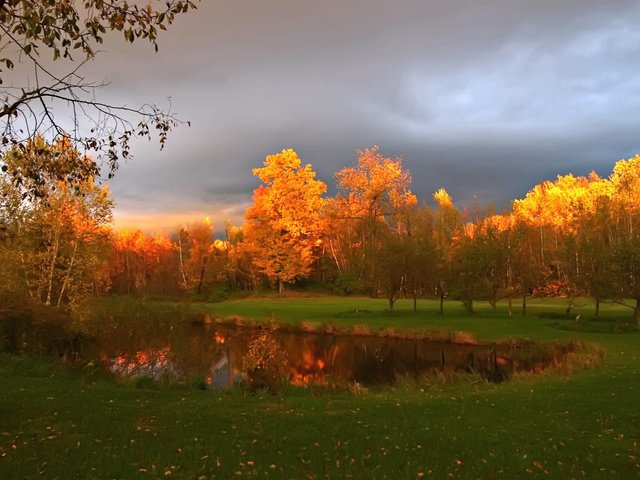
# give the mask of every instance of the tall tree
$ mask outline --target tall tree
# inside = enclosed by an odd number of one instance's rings
[[[345,237],[348,243],[342,246],[341,256],[335,255],[337,265],[339,256],[345,258],[344,249],[351,249],[358,259],[354,264],[358,269],[357,277],[369,285],[373,293],[379,282],[379,262],[384,260],[381,251],[385,248],[384,241],[407,234],[406,216],[402,215],[403,209],[417,205],[417,199],[410,189],[411,181],[410,173],[402,167],[402,159],[384,157],[380,152],[378,146],[358,152],[358,160],[356,166],[343,168],[336,175],[339,193],[332,201],[333,220],[352,233]],[[397,282],[383,282],[388,286]],[[395,294],[387,292],[391,297]]]
[[[326,185],[321,181],[315,179],[316,175],[310,164],[303,166],[295,150],[289,149],[277,154],[267,156],[263,167],[254,169],[253,173],[264,183],[254,191],[253,205],[248,208],[245,214],[244,242],[252,254],[254,262],[265,276],[272,282],[276,282],[281,293],[285,284],[308,275],[317,256],[317,248],[321,239],[322,227],[321,219],[324,203],[322,196],[326,190]]]
[[[460,212],[455,206],[450,195],[444,188],[441,188],[434,193],[433,197],[437,205],[437,209],[435,213],[435,239],[437,259],[437,273],[436,292],[439,298],[439,311],[441,315],[444,314],[444,300],[447,294],[448,284],[452,277],[452,273],[451,269],[452,265],[455,240],[459,239],[463,234],[463,227]]]
[[[613,240],[612,253],[613,263],[612,267],[618,291],[618,296],[634,299],[634,318],[640,329],[640,154],[635,157],[617,162],[610,177],[612,192],[612,207],[610,225],[610,233]]]

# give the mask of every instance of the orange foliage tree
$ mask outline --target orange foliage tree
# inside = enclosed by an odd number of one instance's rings
[[[224,262],[220,255],[220,249],[216,247],[213,225],[209,217],[205,217],[201,220],[179,230],[177,238],[180,264],[180,283],[183,288],[201,295],[205,293],[203,288],[218,279],[218,275],[224,270],[220,264]]]
[[[599,218],[598,224],[605,225],[607,221],[602,208],[608,205],[612,190],[610,181],[592,173],[587,177],[576,177],[570,174],[557,177],[555,182],[547,181],[535,186],[523,199],[514,201],[513,207],[516,220],[526,228],[537,230],[538,235],[527,240],[530,246],[533,240],[538,245],[530,250],[528,263],[535,266],[536,270],[546,279],[537,286],[540,291],[560,292],[567,295],[586,294],[592,295],[597,299],[611,291],[606,285],[611,279],[605,276],[607,261],[603,258],[609,253],[603,236],[604,230],[599,229],[594,223],[594,218]]]
[[[110,262],[111,267],[112,287],[117,293],[160,294],[170,294],[175,293],[176,276],[175,257],[175,249],[173,244],[166,234],[146,234],[140,230],[114,232]]]
[[[612,204],[610,210],[610,223],[609,227],[612,243],[612,251],[613,277],[617,287],[618,295],[623,298],[631,298],[635,299],[634,312],[634,317],[640,329],[640,154],[635,157],[617,162],[610,178],[612,186]]]
[[[378,146],[357,152],[358,160],[356,166],[344,168],[335,174],[340,192],[331,202],[330,229],[334,238],[329,240],[331,252],[337,267],[343,276],[351,276],[353,283],[368,285],[374,295],[378,289],[385,291],[391,309],[405,276],[405,269],[399,267],[400,263],[405,263],[404,248],[399,240],[408,235],[408,211],[417,205],[417,199],[410,190],[411,174],[403,167],[401,158],[389,158],[381,155]]]
[[[84,164],[88,158],[76,150],[65,137],[49,145],[41,136],[36,136],[21,146],[12,148],[2,156],[4,167],[0,180],[3,201],[0,207],[0,219],[3,229],[13,241],[3,245],[3,257],[20,259],[10,265],[14,272],[2,272],[11,283],[3,282],[0,287],[24,291],[33,299],[48,305],[74,304],[89,294],[96,293],[106,287],[106,248],[110,229],[112,202],[108,188],[96,184],[93,177],[80,179],[65,170],[68,165]],[[25,171],[37,172],[35,178],[18,182],[13,181]]]
[[[447,294],[448,285],[453,278],[451,270],[454,241],[462,236],[463,226],[460,213],[454,204],[451,196],[444,188],[440,188],[433,194],[433,198],[436,203],[437,207],[435,214],[434,236],[435,240],[435,250],[437,266],[437,273],[436,292],[439,298],[439,311],[441,315],[444,314],[444,300]]]
[[[266,156],[264,167],[253,169],[253,173],[264,183],[254,191],[253,205],[248,208],[245,214],[244,241],[245,248],[251,252],[254,262],[259,269],[270,281],[278,284],[279,291],[283,292],[284,284],[308,276],[317,257],[317,247],[321,239],[322,227],[321,217],[324,205],[323,195],[327,186],[321,181],[315,179],[316,175],[310,164],[302,166],[300,159],[294,150],[289,149],[277,154]]]

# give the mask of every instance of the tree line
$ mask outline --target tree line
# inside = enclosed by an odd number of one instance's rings
[[[225,223],[224,238],[215,238],[213,225],[207,218],[170,233],[147,234],[140,231],[114,231],[110,225],[113,202],[107,187],[98,185],[93,177],[66,175],[91,162],[62,137],[52,144],[37,136],[25,144],[7,151],[2,158],[0,223],[1,285],[4,292],[23,292],[36,301],[57,306],[75,305],[89,296],[120,294],[220,299],[239,291],[309,285],[339,294],[364,294],[387,297],[390,310],[400,296],[412,298],[416,310],[419,298],[439,298],[442,312],[445,298],[461,301],[471,314],[476,301],[508,300],[510,314],[516,301],[524,314],[530,296],[590,296],[596,300],[596,316],[601,302],[631,300],[635,319],[640,323],[640,156],[617,162],[607,179],[592,173],[585,177],[568,174],[536,185],[506,212],[498,213],[491,207],[458,208],[445,189],[438,189],[428,203],[411,192],[411,176],[400,158],[385,157],[377,147],[357,152],[357,162],[336,172],[337,195],[326,197],[327,185],[318,179],[311,165],[304,165],[293,149],[267,156],[262,167],[252,170],[262,183],[255,191],[241,227]]]

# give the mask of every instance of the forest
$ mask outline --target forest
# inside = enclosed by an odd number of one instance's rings
[[[216,227],[206,218],[178,227],[172,232],[117,231],[112,228],[113,199],[107,186],[90,176],[76,174],[94,163],[63,138],[51,144],[39,136],[6,152],[2,158],[0,222],[0,287],[5,296],[18,295],[34,302],[72,309],[88,298],[115,295],[217,301],[269,290],[307,289],[341,295],[365,295],[387,298],[390,311],[398,298],[413,298],[413,309],[419,309],[419,299],[437,298],[442,312],[445,299],[461,301],[468,313],[474,313],[474,302],[508,300],[510,314],[517,308],[525,315],[528,297],[568,297],[567,313],[571,313],[571,298],[588,296],[594,299],[596,317],[602,301],[626,304],[640,326],[640,156],[616,162],[609,177],[562,175],[534,186],[523,198],[514,200],[509,211],[499,212],[492,206],[476,204],[460,208],[443,187],[424,200],[412,193],[412,177],[400,158],[385,157],[377,146],[357,152],[357,161],[334,174],[338,193],[333,197],[326,196],[327,185],[290,149],[269,156],[253,172],[261,181],[246,212],[243,225],[224,224],[224,238],[215,238]]]

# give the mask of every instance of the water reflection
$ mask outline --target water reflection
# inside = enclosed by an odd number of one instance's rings
[[[490,345],[463,345],[422,340],[275,331],[270,333],[286,355],[289,365],[288,381],[296,385],[356,382],[365,385],[390,384],[400,376],[418,377],[427,373],[444,369],[476,371],[491,377],[505,367],[499,362],[504,362]],[[241,380],[242,363],[252,341],[264,332],[255,328],[202,325],[186,325],[179,335],[174,331],[165,345],[161,347],[136,348],[127,352],[106,353],[111,371],[124,376],[148,375],[156,379],[169,377],[178,380],[200,378],[208,388],[229,386]]]
[[[153,350],[139,351],[119,355],[111,360],[110,371],[126,376],[149,376],[156,379],[159,379],[164,376],[169,376],[174,377],[179,376],[183,373],[178,371],[175,365],[170,359],[171,352],[169,346],[159,350]]]

